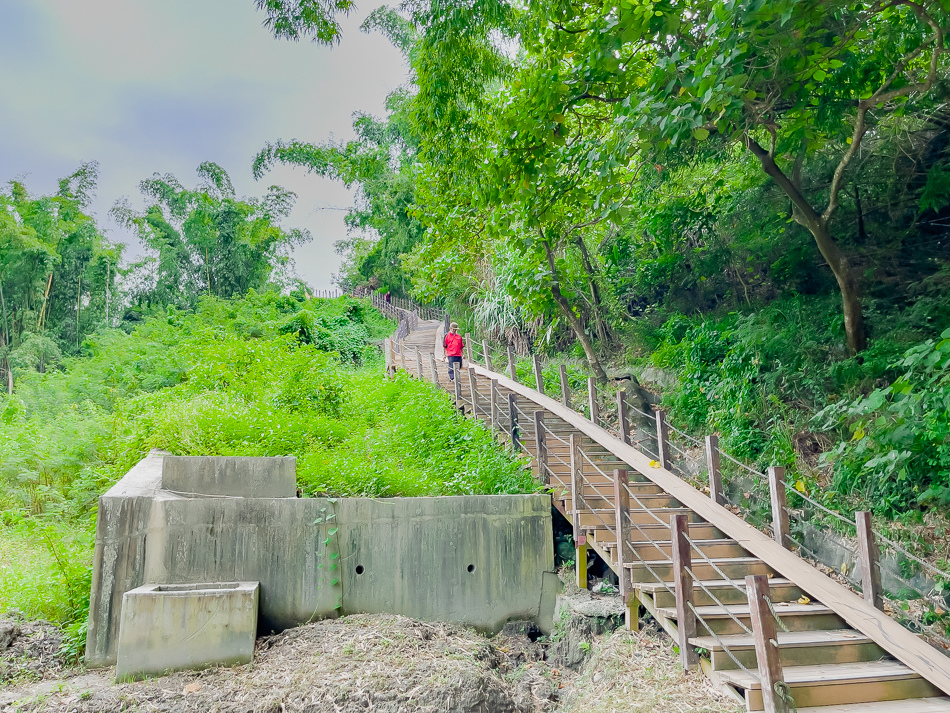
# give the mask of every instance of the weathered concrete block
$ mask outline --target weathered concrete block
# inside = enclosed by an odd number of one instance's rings
[[[145,585],[126,592],[123,598],[116,670],[116,681],[135,680],[172,671],[220,665],[236,665],[252,661],[257,629],[259,586],[257,582],[232,582],[211,584]]]
[[[554,566],[550,495],[519,495],[376,499],[333,499],[282,497],[232,497],[230,493],[187,496],[194,489],[173,492],[162,488],[162,453],[152,453],[100,500],[86,661],[91,667],[115,664],[123,593],[147,583],[259,581],[259,629],[276,631],[343,612],[389,612],[423,619],[461,622],[485,630],[498,631],[508,619],[530,619],[549,629],[558,580],[550,573]]]
[[[146,542],[154,496],[161,490],[163,452],[155,450],[137,464],[99,500],[86,651],[86,661],[89,666],[105,666],[115,662],[121,604],[124,593],[144,584]]]
[[[260,581],[260,618],[262,631],[279,631],[312,619],[335,616],[341,592],[331,567],[338,556],[334,539],[328,532],[336,527],[332,518],[334,507],[328,499],[305,498],[184,498],[163,492],[154,497],[148,545],[144,566],[144,582],[183,583],[201,581]]]
[[[296,496],[296,459],[292,457],[190,457],[169,455],[164,457],[162,473],[162,489],[184,495],[204,495],[252,498],[291,498]]]
[[[378,499],[348,498],[337,501],[343,590],[343,613],[395,613],[419,619],[459,622],[487,631],[498,632],[508,620],[536,620],[543,629],[550,629],[556,585],[546,581],[544,573],[554,569],[553,540],[550,497],[541,495],[512,495],[508,496],[460,496]]]

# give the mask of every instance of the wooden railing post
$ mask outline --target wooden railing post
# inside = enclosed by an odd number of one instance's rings
[[[443,334],[448,334],[450,330],[450,326],[451,320],[447,310],[444,316],[444,325],[443,323],[444,330]]]
[[[532,356],[534,374],[536,385],[536,389],[539,393],[544,394],[544,387],[542,370],[539,359],[537,355]]]
[[[518,415],[516,401],[516,396],[512,391],[508,395],[510,438],[513,451],[517,453],[521,448]]]
[[[788,713],[788,702],[780,690],[786,690],[777,639],[777,631],[776,622],[770,606],[770,586],[766,575],[748,575],[745,580],[762,694],[764,710],[768,713]]]
[[[631,441],[630,436],[629,421],[627,413],[627,408],[625,396],[626,394],[624,390],[619,390],[617,394],[618,420],[620,435],[623,442],[629,445]]]
[[[565,365],[561,364],[559,367],[559,374],[561,393],[561,399],[562,403],[565,407],[570,408],[570,388]]]
[[[455,403],[456,409],[461,411],[464,415],[464,403],[462,402],[461,389],[461,375],[460,370],[456,367],[453,373],[454,378],[452,379]]]
[[[494,430],[498,428],[498,418],[497,379],[490,379],[489,382],[490,404],[490,429]]]
[[[470,333],[465,333],[464,338],[465,353],[467,354],[467,358],[469,362],[473,362],[473,357],[472,344],[471,340]]]
[[[508,368],[509,376],[511,380],[517,382],[517,374],[515,356],[512,347],[508,346],[507,348]]]
[[[688,517],[684,514],[671,516],[671,540],[677,621],[678,643],[683,670],[690,670],[698,664],[699,658],[689,639],[696,636],[697,623],[693,608],[694,594],[694,585],[692,575],[691,547],[688,538]]]
[[[434,354],[430,352],[429,355],[430,367],[433,384],[439,385],[439,378],[437,366]]]
[[[600,416],[599,405],[597,399],[597,394],[596,379],[593,377],[588,377],[588,395],[589,401],[590,419],[595,425],[599,425]]]
[[[420,381],[423,379],[423,370],[422,359],[420,350],[417,347],[415,351],[415,356],[417,376]]]
[[[407,368],[405,356],[405,343],[402,339],[399,344],[400,364],[403,370],[407,372]]]
[[[548,468],[548,456],[546,438],[544,430],[544,421],[543,417],[544,413],[543,409],[539,409],[534,411],[534,421],[536,437],[536,456],[538,464],[538,477],[540,482],[546,485],[550,483],[550,474]]]
[[[391,361],[390,342],[390,338],[384,338],[383,346],[385,365],[385,370],[388,376],[392,365]]]
[[[709,479],[710,498],[719,505],[725,505],[725,499],[723,490],[718,441],[718,435],[706,435],[705,440],[706,456]]]
[[[619,581],[621,598],[625,605],[625,628],[632,631],[639,631],[639,600],[632,586],[630,573],[626,566],[628,559],[627,554],[630,538],[629,494],[628,487],[629,480],[627,469],[614,469],[614,478],[615,527],[617,540],[616,557],[617,572]]]
[[[672,470],[672,461],[670,457],[669,434],[669,427],[666,418],[665,410],[657,409],[655,413],[656,417],[657,442],[658,446],[658,459],[662,468],[668,470]]]
[[[855,512],[856,518],[857,534],[862,577],[862,583],[863,595],[866,601],[879,610],[883,611],[882,585],[879,561],[880,557],[878,545],[872,529],[871,513],[866,511]]]
[[[483,344],[484,360],[486,369],[492,371],[492,365],[491,361],[489,345],[488,340],[483,340]]]
[[[774,538],[782,547],[790,548],[789,531],[789,516],[787,508],[787,503],[785,481],[785,468],[780,466],[769,466],[768,471]]]
[[[473,366],[469,365],[468,372],[468,377],[471,397],[472,413],[473,417],[478,418],[478,402],[477,379],[477,375]]]
[[[577,437],[573,432],[570,436],[570,452],[572,508],[571,512],[575,547],[575,561],[576,583],[579,589],[587,589],[587,549],[586,534],[581,525],[581,512],[584,506],[583,489],[583,464]]]

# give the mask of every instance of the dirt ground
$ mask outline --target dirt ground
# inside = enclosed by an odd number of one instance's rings
[[[237,713],[580,713],[594,710],[668,713],[732,713],[740,708],[719,695],[698,673],[684,676],[670,641],[652,627],[636,635],[621,630],[596,636],[592,642],[572,641],[565,628],[586,629],[584,622],[561,622],[561,632],[546,640],[531,626],[510,625],[499,635],[488,639],[457,625],[425,623],[390,615],[357,615],[307,625],[259,640],[252,665],[231,668],[179,673],[135,683],[114,685],[112,669],[89,671],[64,666],[58,655],[58,632],[49,623],[19,623],[20,633],[0,655],[4,689],[0,687],[0,710],[4,713],[117,713],[127,711],[166,713],[204,712]]]

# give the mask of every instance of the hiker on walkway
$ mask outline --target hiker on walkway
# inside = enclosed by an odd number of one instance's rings
[[[459,369],[461,368],[464,343],[462,336],[458,334],[458,324],[452,321],[449,332],[445,334],[443,344],[448,362],[448,373],[450,381],[454,379],[454,374],[453,365],[458,364]]]

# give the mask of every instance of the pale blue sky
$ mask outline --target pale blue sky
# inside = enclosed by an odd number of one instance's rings
[[[251,160],[267,140],[296,138],[309,141],[350,138],[351,113],[359,110],[381,115],[386,94],[405,82],[407,68],[401,55],[380,35],[359,33],[358,26],[380,0],[368,0],[345,20],[342,43],[332,49],[307,43],[294,44],[271,39],[252,0],[0,0],[0,182],[23,177],[34,194],[53,192],[58,178],[72,172],[82,161],[99,160],[102,176],[93,210],[112,237],[128,242],[133,240],[106,215],[116,199],[127,196],[138,205],[138,182],[155,172],[175,174],[185,185],[193,185],[195,168],[204,160],[216,161],[229,172],[239,194],[259,194],[276,182],[299,193],[298,207],[287,224],[310,229],[315,239],[295,254],[298,272],[317,288],[327,288],[340,262],[331,245],[346,234],[341,209],[351,205],[351,195],[342,186],[297,170],[280,168],[256,184],[250,173]]]

